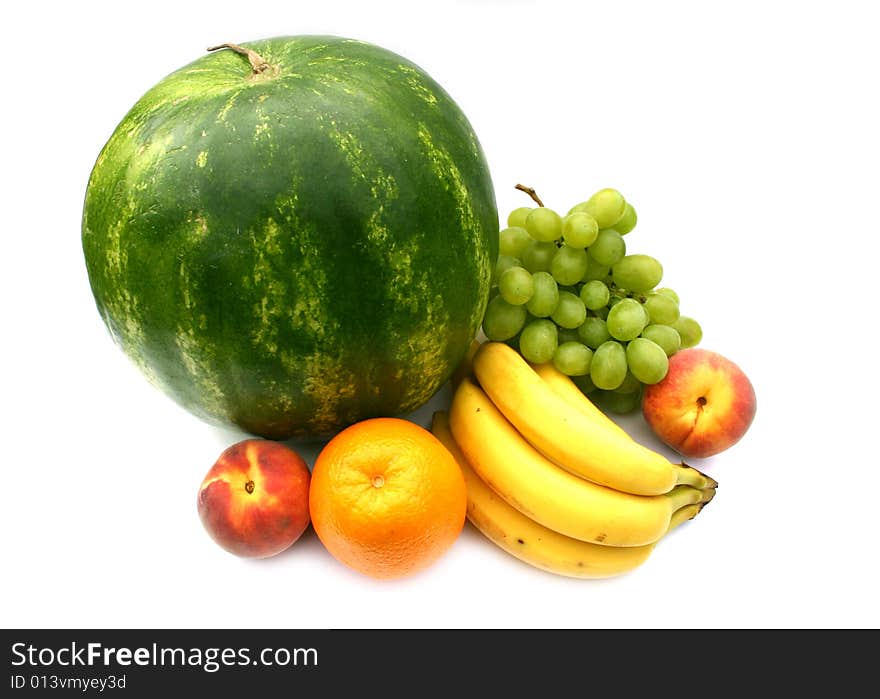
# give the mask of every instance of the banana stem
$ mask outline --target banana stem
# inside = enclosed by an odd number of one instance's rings
[[[688,485],[678,485],[664,495],[670,499],[670,506],[673,511],[676,511],[687,505],[703,503],[705,496],[705,491]]]
[[[692,467],[682,463],[677,468],[677,476],[678,474],[677,484],[691,486],[700,489],[713,488],[717,488],[718,484],[714,479]]]
[[[684,523],[694,518],[701,510],[705,503],[697,503],[695,504],[687,505],[677,510],[672,514],[667,532],[667,533]]]

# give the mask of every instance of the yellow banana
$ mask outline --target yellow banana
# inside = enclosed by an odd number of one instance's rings
[[[657,542],[668,529],[672,513],[685,505],[706,502],[714,495],[714,489],[700,490],[686,485],[676,486],[667,493],[653,496],[636,495],[619,491],[584,479],[557,466],[535,449],[500,412],[486,393],[468,377],[461,381],[452,398],[449,414],[449,422],[454,439],[473,468],[487,484],[511,505],[527,516],[548,528],[570,537],[607,546],[640,546]]]
[[[547,457],[581,477],[618,490],[639,495],[657,495],[669,492],[678,485],[688,485],[700,489],[718,487],[715,481],[697,470],[682,463],[673,463],[664,456],[577,410],[548,386],[528,363],[516,350],[501,342],[486,342],[481,345],[473,357],[473,372],[479,384],[497,407],[526,439]]]
[[[627,438],[632,438],[624,429],[608,416],[586,396],[570,377],[559,370],[552,362],[538,364],[530,364],[534,370],[552,390],[563,398],[574,408],[584,413],[609,429],[618,433]]]
[[[656,544],[622,547],[600,545],[571,538],[541,525],[511,506],[485,483],[473,469],[452,437],[447,412],[438,411],[433,414],[432,432],[446,447],[457,461],[465,477],[468,497],[467,518],[487,538],[509,554],[537,568],[563,576],[586,579],[601,579],[622,575],[642,565],[652,553]],[[704,503],[685,505],[671,515],[668,532],[697,515]]]

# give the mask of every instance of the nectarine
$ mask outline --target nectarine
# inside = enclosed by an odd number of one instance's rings
[[[297,452],[279,442],[262,439],[246,439],[230,446],[220,455],[204,478],[198,493],[198,513],[207,532],[216,543],[229,552],[242,557],[263,558],[275,555],[291,546],[303,533],[309,524],[309,488],[311,475],[307,464]]]
[[[687,348],[674,353],[669,360],[668,372],[660,382],[645,387],[642,400],[642,412],[650,428],[663,442],[683,456],[693,458],[705,458],[726,450],[741,439],[751,425],[756,412],[756,397],[753,385],[739,366],[719,353],[703,348]]]

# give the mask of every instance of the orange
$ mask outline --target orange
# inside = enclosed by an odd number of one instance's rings
[[[410,421],[399,418],[370,418],[356,423],[336,434],[320,451],[313,466],[309,495],[310,516],[315,532],[328,551],[340,562],[367,576],[385,579],[406,576],[426,568],[447,551],[462,531],[466,517],[467,497],[463,474],[451,454],[430,431]]]

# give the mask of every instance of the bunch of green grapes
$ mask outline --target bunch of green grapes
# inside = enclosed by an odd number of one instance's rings
[[[482,328],[488,340],[507,342],[532,364],[551,362],[603,408],[623,415],[639,407],[643,386],[660,382],[668,372],[668,358],[681,349],[697,345],[703,337],[698,321],[680,313],[680,298],[672,288],[658,287],[664,275],[660,261],[646,254],[628,254],[625,236],[637,226],[636,210],[616,189],[604,188],[570,209],[564,216],[542,205],[532,190],[517,186],[531,193],[539,206],[517,208],[508,216],[507,227],[500,231],[500,248]]]

